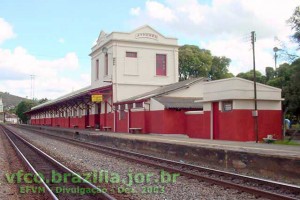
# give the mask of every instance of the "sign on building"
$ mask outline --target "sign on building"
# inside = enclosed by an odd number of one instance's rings
[[[92,97],[92,102],[94,102],[98,103],[103,101],[103,95],[98,94],[94,94],[90,97]]]

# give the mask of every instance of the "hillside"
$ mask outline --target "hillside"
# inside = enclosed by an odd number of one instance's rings
[[[26,99],[18,96],[12,95],[6,92],[0,92],[0,99],[1,97],[4,105],[4,109],[6,110],[10,108],[12,108],[16,106],[23,100],[24,100]]]

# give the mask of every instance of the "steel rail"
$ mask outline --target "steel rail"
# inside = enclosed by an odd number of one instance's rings
[[[93,143],[89,142],[78,141],[78,140],[60,136],[55,135],[43,132],[36,130],[29,129],[33,131],[40,133],[45,134],[50,137],[57,139],[62,140],[68,143],[83,147],[89,149],[107,154],[114,156],[120,157],[126,160],[130,160],[136,162],[142,163],[174,172],[179,173],[192,178],[196,178],[205,181],[210,182],[214,184],[221,185],[227,188],[231,188],[250,193],[256,195],[273,199],[284,200],[297,200],[297,198],[260,189],[256,187],[241,185],[243,184],[237,184],[226,180],[222,180],[205,176],[206,175],[200,175],[196,173],[188,172],[161,164],[157,163],[164,163],[175,166],[187,169],[205,172],[209,174],[217,174],[221,176],[230,177],[233,179],[240,179],[244,181],[248,181],[257,184],[261,186],[264,185],[271,186],[277,188],[281,188],[289,190],[294,192],[300,195],[300,186],[274,181],[232,173],[200,166],[189,164],[179,162],[152,156],[130,151]],[[155,161],[155,162],[148,161],[150,160]]]
[[[49,194],[52,198],[54,200],[58,200],[58,198],[56,196],[44,181],[40,175],[31,164],[24,155],[19,149],[17,146],[8,135],[1,125],[1,129],[3,133],[4,133],[11,144],[14,148],[17,153],[26,165],[38,178],[41,183],[46,189]]]
[[[50,195],[54,200],[58,200],[59,199],[49,187],[45,181],[42,178],[33,166],[28,160],[25,155],[24,155],[13,141],[7,132],[9,132],[15,136],[30,148],[32,149],[38,154],[47,159],[47,160],[55,165],[64,171],[65,171],[80,179],[83,183],[87,184],[90,187],[98,191],[97,195],[100,195],[99,199],[106,200],[116,200],[115,198],[108,194],[104,192],[99,188],[90,182],[85,179],[75,172],[53,158],[41,150],[36,147],[32,144],[8,128],[1,125],[0,127],[13,146],[21,157],[25,162],[25,164],[29,166],[30,170],[32,170],[37,176],[41,182],[44,187],[46,188]]]

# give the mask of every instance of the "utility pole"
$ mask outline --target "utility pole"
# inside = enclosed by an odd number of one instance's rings
[[[277,52],[280,50],[276,47],[273,48],[274,53],[275,67],[275,71],[276,73],[277,63],[277,59],[278,57]]]
[[[30,75],[31,83],[31,94],[30,94],[33,101],[34,99],[34,83],[35,75]]]
[[[256,74],[255,57],[255,46],[256,38],[255,31],[252,31],[251,34],[251,40],[253,55],[253,69],[254,93],[254,112],[253,110],[252,115],[254,118],[254,129],[256,138],[256,142],[257,144],[259,139],[258,136],[258,119],[257,102],[257,96],[256,79]]]

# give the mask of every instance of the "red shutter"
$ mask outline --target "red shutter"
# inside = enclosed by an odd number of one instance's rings
[[[166,76],[166,55],[164,54],[157,54],[156,57],[156,75]]]

